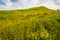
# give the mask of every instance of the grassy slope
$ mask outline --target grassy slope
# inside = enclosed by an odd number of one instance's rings
[[[42,6],[43,7],[33,8],[24,10],[20,10],[6,11],[0,11],[0,40],[59,40],[60,38],[60,11],[59,10],[57,11],[51,10],[47,8]]]

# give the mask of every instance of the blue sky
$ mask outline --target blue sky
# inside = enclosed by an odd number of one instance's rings
[[[17,2],[19,0],[11,0],[11,2]]]
[[[21,9],[25,9],[33,7],[44,6],[50,9],[55,9],[53,10],[60,9],[60,0],[0,0],[0,10],[10,10]]]
[[[0,5],[5,5],[5,3],[1,0],[0,1]]]

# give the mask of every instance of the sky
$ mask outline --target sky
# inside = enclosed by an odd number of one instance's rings
[[[22,9],[26,9],[34,7],[43,6],[47,7],[47,8],[55,10],[60,9],[60,0],[0,0],[0,10],[11,10]]]

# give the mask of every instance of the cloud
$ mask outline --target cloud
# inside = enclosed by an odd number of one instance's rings
[[[16,1],[12,0],[1,0],[4,4],[5,5],[0,4],[0,10],[11,10],[20,9],[24,9],[33,7],[40,6],[45,6],[51,9],[57,10],[55,9],[60,9],[60,0],[14,0]]]

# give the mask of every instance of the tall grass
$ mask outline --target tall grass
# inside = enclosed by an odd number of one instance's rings
[[[24,12],[16,11],[0,11],[0,40],[59,40],[60,38],[60,12],[58,11],[42,12],[37,12],[39,11],[33,12],[34,11],[30,12],[32,11],[28,12],[27,11],[23,13]]]

